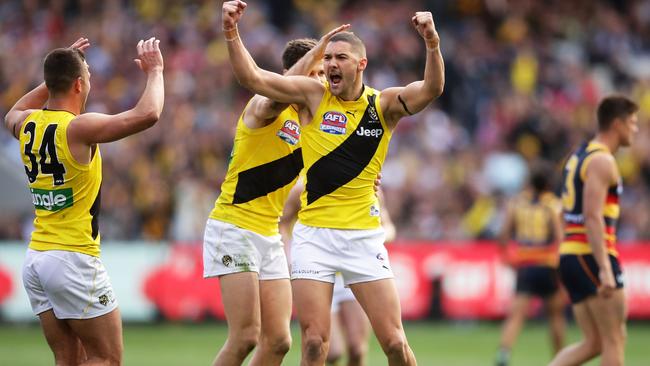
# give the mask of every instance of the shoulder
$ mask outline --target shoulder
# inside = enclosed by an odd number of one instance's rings
[[[585,179],[593,178],[606,179],[610,181],[616,181],[616,163],[614,157],[609,153],[602,151],[597,151],[592,154],[589,160],[585,162]]]
[[[9,131],[15,138],[19,139],[20,133],[25,121],[35,112],[41,111],[34,109],[27,110],[21,111],[16,111],[13,113],[9,112],[5,118],[5,123],[6,127]]]

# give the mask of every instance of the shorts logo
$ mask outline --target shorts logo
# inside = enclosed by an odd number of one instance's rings
[[[323,115],[323,119],[320,126],[320,130],[324,132],[336,135],[342,135],[346,133],[347,117],[343,114],[339,112],[335,111],[328,111]]]
[[[32,201],[36,209],[40,209],[55,212],[71,206],[73,205],[73,193],[72,188],[59,189],[55,190],[47,190],[31,188]]]
[[[378,253],[376,256],[377,259],[381,261],[384,261],[384,259],[381,253]]]
[[[109,300],[107,295],[101,295],[99,298],[99,303],[104,306],[106,306],[107,305]]]
[[[108,290],[110,291],[98,297],[98,300],[101,305],[106,306],[110,303],[114,303],[114,299],[113,294],[111,290]]]
[[[292,120],[286,120],[284,123],[282,128],[277,132],[277,136],[286,142],[292,145],[296,145],[299,141],[300,137],[300,125],[296,122]]]
[[[230,265],[233,261],[232,257],[229,255],[224,255],[222,258],[222,263],[227,267],[231,266]]]

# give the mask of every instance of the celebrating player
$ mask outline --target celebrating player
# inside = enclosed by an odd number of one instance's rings
[[[34,312],[39,316],[45,337],[53,353],[57,365],[88,364],[121,365],[123,345],[120,313],[107,273],[100,259],[100,236],[99,232],[100,190],[102,182],[102,162],[98,144],[115,141],[149,128],[159,119],[164,104],[163,60],[159,47],[159,41],[153,38],[138,43],[136,65],[148,76],[144,92],[134,108],[115,115],[84,113],[86,100],[90,90],[90,73],[83,52],[90,45],[87,39],[81,38],[70,47],[55,49],[46,56],[44,63],[45,82],[21,98],[5,116],[5,126],[20,142],[20,149],[35,210],[34,228],[23,268],[23,282]]]
[[[237,24],[247,5],[241,1],[230,1],[223,4],[222,21],[232,66],[240,83],[248,89],[277,101],[297,104],[307,113],[309,122],[302,132],[302,152],[305,170],[305,190],[301,198],[302,203],[298,222],[295,226],[291,251],[291,279],[297,313],[301,325],[302,365],[322,365],[327,355],[330,327],[330,302],[335,273],[341,272],[345,285],[349,285],[367,314],[390,365],[412,365],[416,362],[403,330],[398,297],[384,242],[384,232],[381,228],[379,204],[373,190],[373,180],[381,170],[392,131],[402,117],[419,112],[441,94],[444,82],[444,69],[439,44],[431,13],[418,11],[411,20],[425,42],[427,57],[423,80],[412,83],[405,87],[389,88],[380,92],[364,85],[362,79],[368,61],[365,56],[365,47],[359,38],[346,31],[332,36],[325,51],[324,64],[328,85],[304,77],[280,75],[259,69],[239,39]]]

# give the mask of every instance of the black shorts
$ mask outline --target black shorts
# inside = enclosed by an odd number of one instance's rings
[[[555,268],[544,266],[525,266],[517,269],[516,290],[516,294],[528,294],[545,298],[555,293],[559,287],[559,281],[557,271]]]
[[[559,270],[561,280],[569,295],[573,304],[578,303],[591,296],[596,295],[600,283],[598,275],[599,268],[592,254],[580,255],[565,254],[560,256],[560,263]],[[617,258],[609,254],[609,257],[617,288],[624,288],[622,272]]]

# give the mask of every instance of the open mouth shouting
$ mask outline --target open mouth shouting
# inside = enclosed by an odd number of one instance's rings
[[[331,70],[328,76],[330,83],[333,87],[339,87],[342,81],[342,76],[338,70]]]

